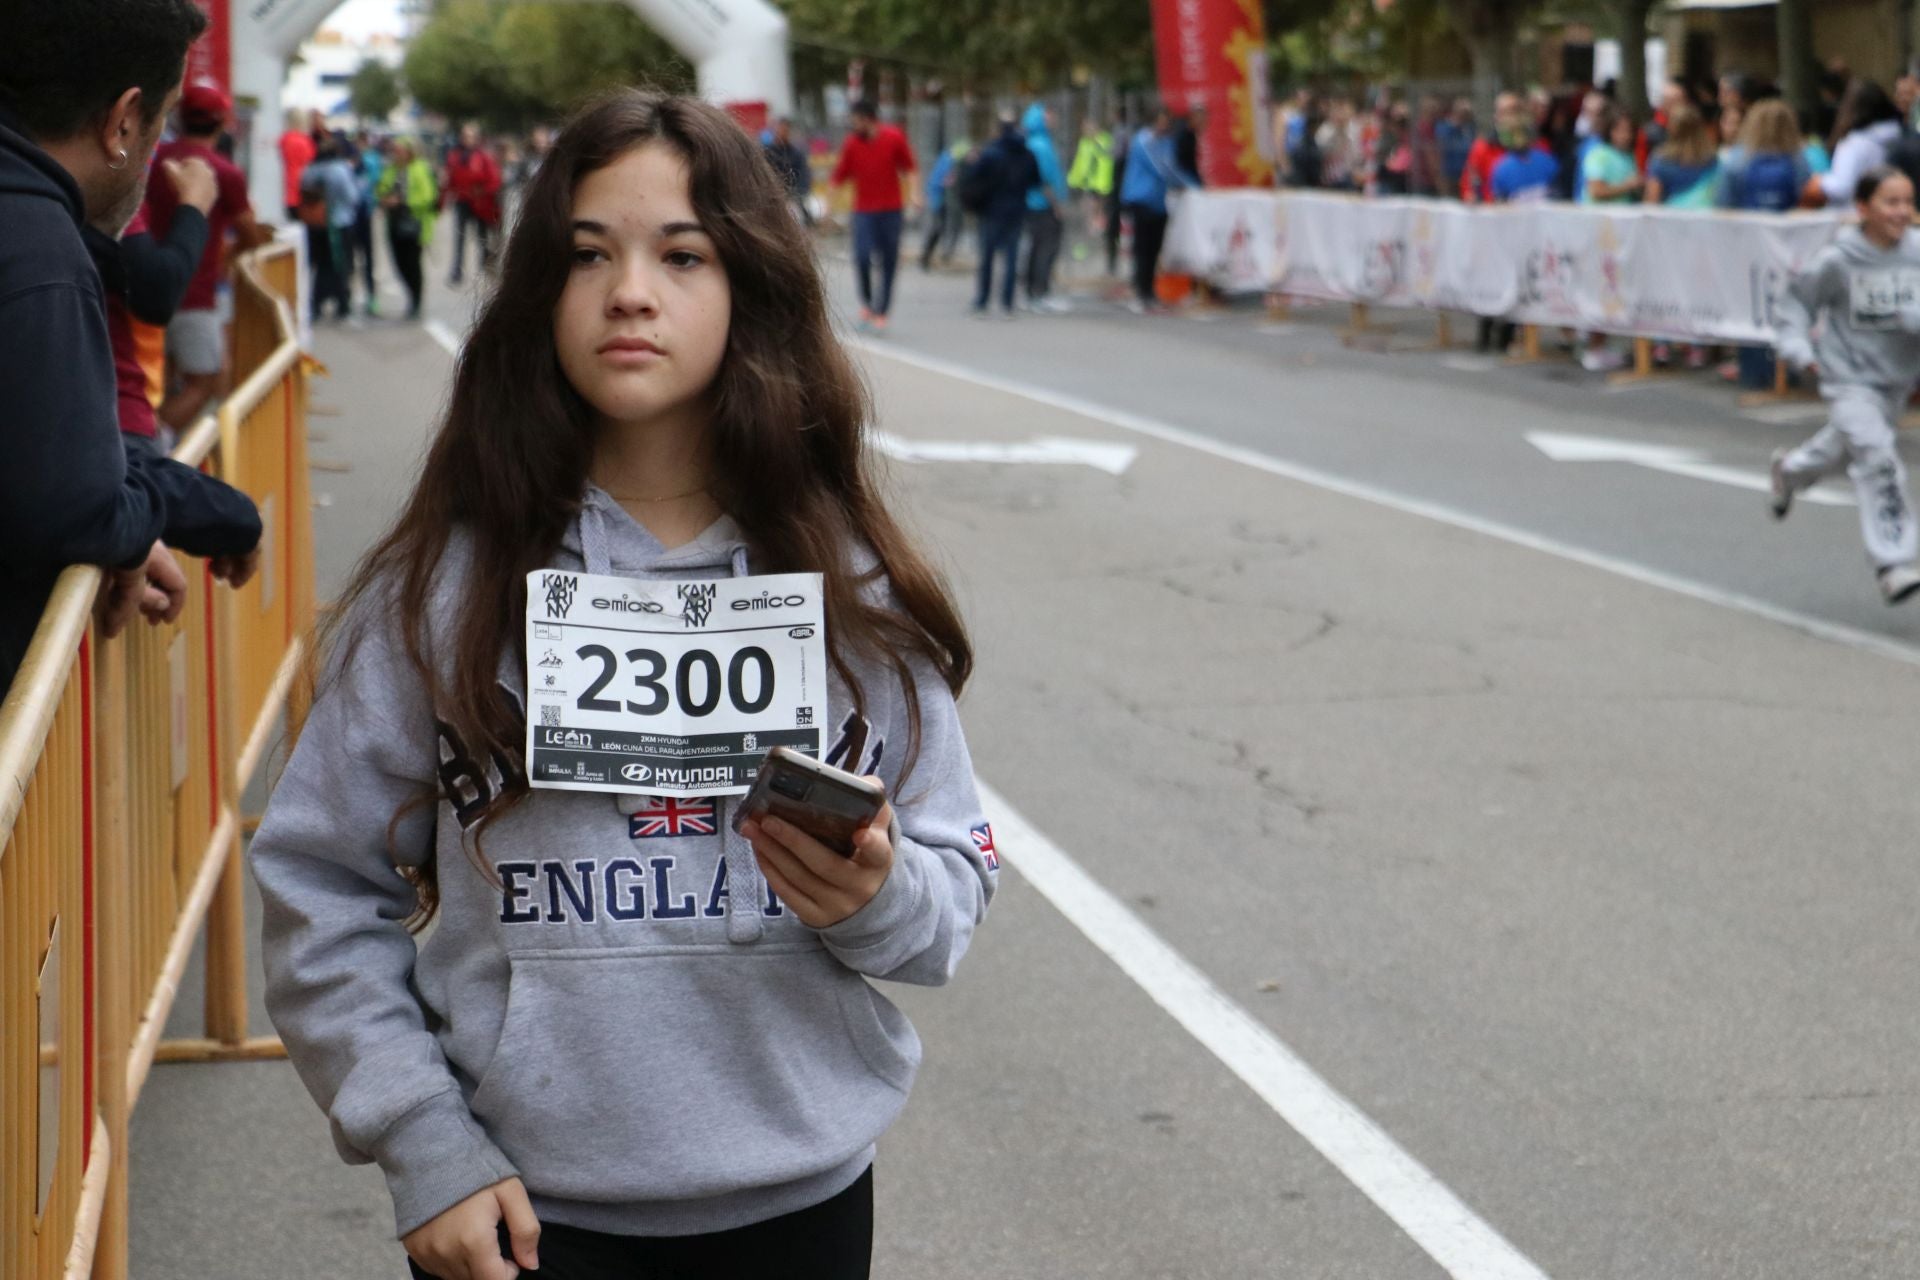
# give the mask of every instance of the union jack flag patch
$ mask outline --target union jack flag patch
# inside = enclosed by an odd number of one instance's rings
[[[650,797],[646,806],[629,815],[629,833],[631,840],[712,835],[716,833],[715,800],[709,798]]]
[[[989,870],[998,870],[1000,865],[989,823],[982,823],[970,829],[971,838],[983,856],[985,864]]]

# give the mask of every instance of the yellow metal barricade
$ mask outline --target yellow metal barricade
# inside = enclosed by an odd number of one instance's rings
[[[89,627],[100,571],[79,566],[64,573],[0,713],[0,1280],[125,1276],[127,1122],[153,1061],[276,1056],[277,1040],[247,1040],[240,797],[266,755],[313,620],[312,539],[307,471],[305,374],[293,319],[297,261],[290,245],[272,245],[244,257],[236,274],[233,347],[239,384],[217,413],[190,431],[174,455],[249,492],[262,512],[262,569],[240,592],[215,583],[205,563],[187,564],[188,602],[179,620],[102,642]],[[201,923],[206,923],[206,1038],[169,1045],[159,1040]]]

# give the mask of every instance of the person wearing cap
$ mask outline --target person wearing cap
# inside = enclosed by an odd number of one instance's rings
[[[177,432],[189,428],[220,388],[225,365],[225,339],[216,299],[229,230],[242,251],[266,242],[272,234],[258,223],[250,205],[245,175],[214,146],[229,117],[232,103],[223,89],[209,80],[199,80],[183,89],[179,106],[181,135],[155,150],[156,166],[197,157],[213,169],[219,194],[206,215],[208,238],[196,271],[167,330],[167,350],[178,380],[157,411],[160,420]],[[181,205],[174,183],[149,184],[143,211],[155,237],[165,241]]]

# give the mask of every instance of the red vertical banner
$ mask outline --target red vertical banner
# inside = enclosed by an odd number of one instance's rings
[[[1264,21],[1259,0],[1153,0],[1157,68],[1162,101],[1179,114],[1204,106],[1208,119],[1200,140],[1201,177],[1210,186],[1269,186],[1272,174]]]
[[[209,28],[189,51],[186,82],[190,84],[204,80],[211,80],[229,94],[233,93],[231,54],[230,0],[194,0],[209,17]]]

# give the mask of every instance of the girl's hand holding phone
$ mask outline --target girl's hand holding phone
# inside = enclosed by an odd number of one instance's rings
[[[889,803],[855,834],[851,857],[840,854],[792,824],[770,814],[746,820],[739,829],[753,846],[762,874],[785,905],[807,926],[821,930],[851,917],[877,895],[890,872],[894,854],[889,835],[894,817]]]
[[[446,1210],[404,1237],[402,1243],[407,1253],[420,1268],[439,1280],[515,1280],[522,1269],[538,1270],[537,1245],[541,1229],[520,1178],[513,1178],[491,1185]],[[500,1255],[498,1228],[503,1218],[509,1231],[514,1258],[509,1260]]]

